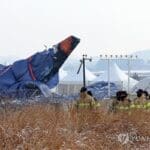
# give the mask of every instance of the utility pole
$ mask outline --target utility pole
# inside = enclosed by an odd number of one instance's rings
[[[78,75],[83,64],[83,87],[86,87],[86,78],[85,65],[85,61],[87,60],[91,62],[92,60],[92,58],[88,58],[86,54],[83,54],[82,56],[82,60],[81,58],[80,63],[81,63],[77,72]]]

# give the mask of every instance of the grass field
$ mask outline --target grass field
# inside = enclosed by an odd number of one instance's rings
[[[147,150],[150,149],[150,112],[144,110],[138,111],[140,110],[129,112],[123,112],[113,113],[109,112],[105,109],[91,110],[77,110],[68,105],[68,110],[49,104],[39,104],[26,106],[15,110],[6,108],[0,110],[0,150],[111,150],[134,149],[143,149]]]

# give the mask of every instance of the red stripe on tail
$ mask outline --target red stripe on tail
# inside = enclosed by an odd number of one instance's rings
[[[35,81],[36,79],[35,74],[34,74],[32,66],[30,62],[31,62],[32,58],[33,57],[29,57],[28,60],[29,61],[28,66],[29,72],[32,79],[33,80]]]

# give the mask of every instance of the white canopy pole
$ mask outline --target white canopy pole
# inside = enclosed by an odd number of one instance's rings
[[[128,93],[130,96],[130,58],[128,58]]]
[[[108,97],[109,99],[111,94],[110,93],[111,88],[110,90],[111,86],[110,88],[110,58],[108,58]]]

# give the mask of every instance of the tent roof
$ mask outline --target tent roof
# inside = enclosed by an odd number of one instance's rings
[[[116,63],[112,63],[110,66],[110,82],[122,82],[126,85],[124,86],[127,86],[128,80],[128,75],[127,75],[120,69]],[[102,75],[98,77],[94,80],[95,82],[100,81],[108,81],[108,71],[105,71]],[[139,81],[137,81],[132,78],[130,78],[131,86],[132,88],[137,82]]]
[[[67,76],[66,76],[60,81],[64,82],[68,82],[66,81],[71,82],[82,82],[83,80],[83,75],[82,71],[83,73],[83,69],[82,67],[80,71],[78,75],[77,73],[77,70],[76,69],[67,71]],[[95,75],[86,68],[85,69],[86,81],[92,81],[97,77]]]
[[[140,81],[132,88],[132,92],[135,93],[138,89],[142,89],[147,91],[150,92],[150,77],[149,77],[147,78],[146,78]]]

